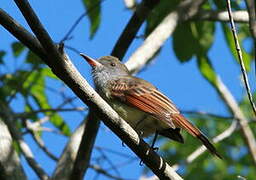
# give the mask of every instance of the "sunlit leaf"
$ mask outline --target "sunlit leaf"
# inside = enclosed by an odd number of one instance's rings
[[[43,70],[42,69],[37,72],[33,72],[28,78],[26,82],[24,83],[23,88],[26,89],[30,89],[30,96],[32,96],[36,103],[39,107],[41,109],[51,109],[51,107],[48,101],[47,97],[45,93],[45,77],[43,73],[42,74]],[[45,115],[50,117],[50,122],[55,126],[64,134],[68,136],[71,134],[70,130],[68,126],[62,118],[57,112],[51,113],[53,112],[45,112]]]
[[[24,49],[25,51],[25,47],[22,43],[18,42],[13,42],[15,43],[12,43],[11,47],[12,45],[12,51],[14,56],[17,57],[23,52]]]
[[[19,156],[20,156],[22,151],[21,150],[19,146],[19,144],[14,138],[12,141],[12,146]]]
[[[231,53],[233,56],[237,61],[239,64],[239,61],[236,48],[235,45],[235,44],[232,33],[230,29],[226,24],[222,24],[222,31],[223,29],[225,39],[227,44],[229,48]],[[239,40],[239,45],[240,43],[241,51],[243,56],[244,64],[247,72],[248,71],[250,70],[250,66],[251,56],[246,52],[242,46],[241,40]]]
[[[87,14],[90,21],[90,38],[93,38],[95,34],[99,27],[101,19],[100,17],[101,9],[101,0],[82,0],[83,3],[86,9]]]
[[[47,68],[43,68],[42,71],[42,75],[55,79],[60,79],[50,70],[52,69],[45,67]]]
[[[198,66],[201,73],[212,85],[216,86],[217,78],[216,74],[212,66],[208,56],[206,55],[198,55],[197,58]]]

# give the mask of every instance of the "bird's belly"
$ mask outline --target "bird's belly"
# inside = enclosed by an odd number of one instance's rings
[[[152,116],[140,110],[124,104],[119,102],[113,102],[115,103],[110,103],[110,104],[113,108],[129,125],[140,134],[142,135],[140,136],[146,137],[156,132],[156,130],[159,130],[164,129],[169,127],[160,121],[161,120],[156,119]]]

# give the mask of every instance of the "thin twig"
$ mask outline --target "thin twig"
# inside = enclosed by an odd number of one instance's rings
[[[39,135],[35,132],[33,128],[30,128],[29,120],[28,122],[27,120],[25,124],[32,137],[37,144],[51,159],[55,161],[58,161],[58,158],[47,149],[43,141]]]
[[[115,171],[117,175],[121,176],[119,171],[118,168],[120,166],[115,166],[114,164],[106,155],[102,150],[103,149],[98,149],[98,150],[103,158],[103,160],[109,163],[111,169]]]
[[[15,118],[16,117],[18,118],[23,117],[21,118],[33,115],[38,113],[51,112],[63,112],[78,111],[84,111],[88,109],[84,107],[77,107],[75,108],[55,108],[43,109],[32,111],[20,113],[15,114]]]
[[[126,153],[124,153],[110,149],[105,147],[95,146],[93,147],[96,149],[100,149],[113,154],[116,155],[126,158],[134,158],[134,156],[129,155]]]
[[[256,107],[253,101],[253,96],[252,96],[249,83],[245,68],[243,58],[241,49],[239,44],[239,40],[238,39],[235,25],[231,8],[231,4],[230,0],[227,0],[227,7],[230,21],[231,27],[232,32],[235,43],[236,48],[237,52],[237,54],[240,64],[241,70],[243,77],[244,82],[248,97],[249,100],[252,107],[253,111],[256,117]]]
[[[62,43],[67,40],[71,38],[70,36],[71,34],[75,29],[82,19],[86,16],[97,7],[106,0],[101,0],[96,3],[90,8],[85,12],[80,15],[74,23],[69,30],[64,36],[60,42],[61,43]]]
[[[181,113],[184,114],[194,115],[198,115],[203,116],[201,115],[206,116],[208,116],[219,119],[232,119],[235,117],[228,116],[224,116],[212,113],[200,111],[187,111],[181,110]]]
[[[100,166],[96,165],[89,165],[89,168],[91,168],[95,170],[97,172],[109,178],[116,180],[128,180],[123,178],[122,178],[112,175],[106,170],[102,169]]]

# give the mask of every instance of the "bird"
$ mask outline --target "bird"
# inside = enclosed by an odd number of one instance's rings
[[[92,68],[92,75],[96,90],[103,99],[142,137],[147,137],[155,133],[164,136],[180,143],[184,143],[184,140],[181,134],[181,128],[194,137],[200,140],[210,153],[222,159],[221,155],[217,151],[213,145],[203,133],[186,118],[183,116],[173,102],[153,85],[149,82],[140,78],[131,75],[125,65],[121,63],[119,59],[113,56],[104,56],[96,60],[80,52],[80,54],[89,64]]]

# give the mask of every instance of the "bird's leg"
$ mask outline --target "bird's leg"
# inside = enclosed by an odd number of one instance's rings
[[[150,148],[154,151],[158,151],[159,148],[158,147],[154,147],[155,143],[157,139],[157,137],[159,133],[160,132],[156,131],[151,145]]]
[[[138,134],[140,138],[143,134],[143,132],[142,131],[138,131],[138,127],[147,117],[147,115],[144,115],[142,119],[137,122],[134,129],[135,129],[135,130]]]
[[[155,143],[157,139],[158,133],[159,135],[158,131],[156,131],[154,136],[152,144],[151,143],[150,149],[154,150],[152,151],[156,151],[160,148],[157,147],[154,147]],[[142,166],[143,165],[143,161],[141,160],[139,164]]]
[[[137,128],[139,125],[139,123],[140,125],[142,121],[143,122],[147,117],[145,114],[142,119],[137,122],[134,128],[134,130],[138,133],[139,137],[142,137],[143,133],[142,131],[138,131]],[[125,147],[124,141],[123,143],[122,141],[122,146]]]

